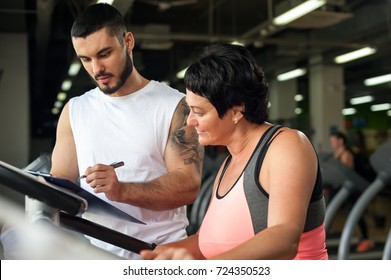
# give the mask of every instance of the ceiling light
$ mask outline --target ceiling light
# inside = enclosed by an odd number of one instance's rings
[[[350,104],[355,105],[366,103],[372,102],[374,99],[374,97],[369,95],[365,96],[364,96],[352,98],[350,100]]]
[[[67,95],[68,94],[64,92],[60,92],[59,94],[58,92],[57,99],[57,100],[62,101],[64,101],[66,99]]]
[[[284,81],[295,78],[301,76],[305,75],[306,73],[306,69],[300,68],[293,70],[279,75],[277,76],[277,80],[280,81]]]
[[[74,62],[70,65],[70,67],[68,71],[68,75],[71,76],[77,76],[77,74],[78,74],[81,67],[81,63],[78,61]]]
[[[342,115],[352,115],[356,113],[356,109],[354,108],[345,108],[343,109],[342,110]]]
[[[294,112],[296,112],[294,113],[298,115],[302,113],[302,109],[300,108],[295,108]]]
[[[179,79],[183,79],[187,69],[189,68],[187,66],[186,68],[180,71],[176,74],[176,77]]]
[[[60,109],[55,107],[54,108],[53,107],[51,111],[53,115],[58,115],[60,113]]]
[[[307,0],[301,4],[276,17],[273,19],[273,23],[277,25],[285,25],[313,11],[322,6],[326,3],[326,0]]]
[[[229,44],[236,45],[245,46],[245,44],[243,42],[235,40],[236,41],[233,41]]]
[[[391,74],[387,74],[385,75],[379,76],[371,78],[366,79],[364,80],[364,84],[367,86],[372,86],[389,82],[391,81]]]
[[[391,104],[389,103],[382,103],[384,104],[379,104],[373,105],[370,107],[371,111],[380,111],[387,110],[391,109]]]
[[[294,98],[295,101],[298,102],[302,101],[304,99],[303,95],[299,94],[296,94]]]
[[[61,101],[57,101],[59,100],[55,101],[54,106],[56,108],[61,108],[63,106],[63,102]]]
[[[260,30],[260,35],[262,36],[266,36],[268,34],[268,30],[265,28],[264,28]]]
[[[112,5],[114,1],[115,0],[98,0],[97,3],[106,3]]]
[[[387,116],[390,116],[391,118],[391,110],[388,110],[387,112]]]
[[[335,57],[334,61],[338,64],[341,64],[354,60],[367,56],[374,54],[377,50],[374,48],[368,47],[367,47],[354,51]]]
[[[61,86],[61,90],[64,91],[68,91],[71,87],[72,85],[72,81],[70,80],[64,80]]]

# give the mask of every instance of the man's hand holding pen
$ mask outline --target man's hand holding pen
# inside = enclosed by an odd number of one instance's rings
[[[106,197],[111,200],[116,201],[120,201],[121,189],[120,183],[118,180],[116,173],[114,169],[123,166],[124,162],[115,162],[109,165],[101,164],[97,164],[91,167],[87,168],[84,175],[79,178],[81,179],[85,179],[87,184],[88,184],[93,188],[95,193],[105,193]]]

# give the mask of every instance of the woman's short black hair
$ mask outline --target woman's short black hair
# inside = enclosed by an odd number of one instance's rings
[[[186,88],[196,94],[208,99],[216,109],[220,118],[224,116],[228,110],[237,105],[244,105],[244,116],[249,122],[261,124],[267,121],[268,115],[267,109],[269,98],[268,84],[265,80],[264,73],[250,52],[244,46],[219,43],[207,46],[204,50],[199,59],[192,64],[187,70],[184,79]]]
[[[97,31],[101,30],[102,28],[106,28],[111,36],[116,36],[121,44],[124,43],[124,36],[126,32],[126,25],[124,20],[120,12],[112,6],[108,4],[104,3],[89,5],[76,19],[73,24],[71,30],[71,37],[80,37],[84,38]]]

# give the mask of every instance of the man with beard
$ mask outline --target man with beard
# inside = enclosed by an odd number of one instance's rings
[[[131,32],[127,32],[125,23],[120,13],[113,7],[107,4],[96,4],[88,7],[74,22],[71,32],[73,46],[84,67],[97,87],[69,101],[64,108],[59,119],[55,146],[53,150],[51,174],[77,182],[80,175],[84,175],[86,179],[80,179],[80,185],[100,198],[147,224],[145,225],[132,223],[103,216],[89,215],[88,219],[143,241],[160,244],[185,238],[187,222],[185,205],[190,204],[195,200],[200,186],[203,151],[198,142],[198,138],[194,129],[186,125],[186,119],[188,112],[184,99],[184,94],[161,83],[142,77],[133,65],[132,52],[135,42]],[[90,238],[92,244],[127,259],[137,259],[138,255],[101,241]],[[115,170],[109,163],[123,161],[126,165]]]

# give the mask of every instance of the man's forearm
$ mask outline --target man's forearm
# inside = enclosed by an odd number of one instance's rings
[[[191,179],[185,174],[177,170],[175,173],[162,176],[149,182],[144,182],[140,183],[136,182],[128,183],[121,183],[122,193],[121,202],[127,203],[136,206],[154,210],[164,210],[173,209],[185,205],[193,203],[198,193],[200,184],[195,178]]]

